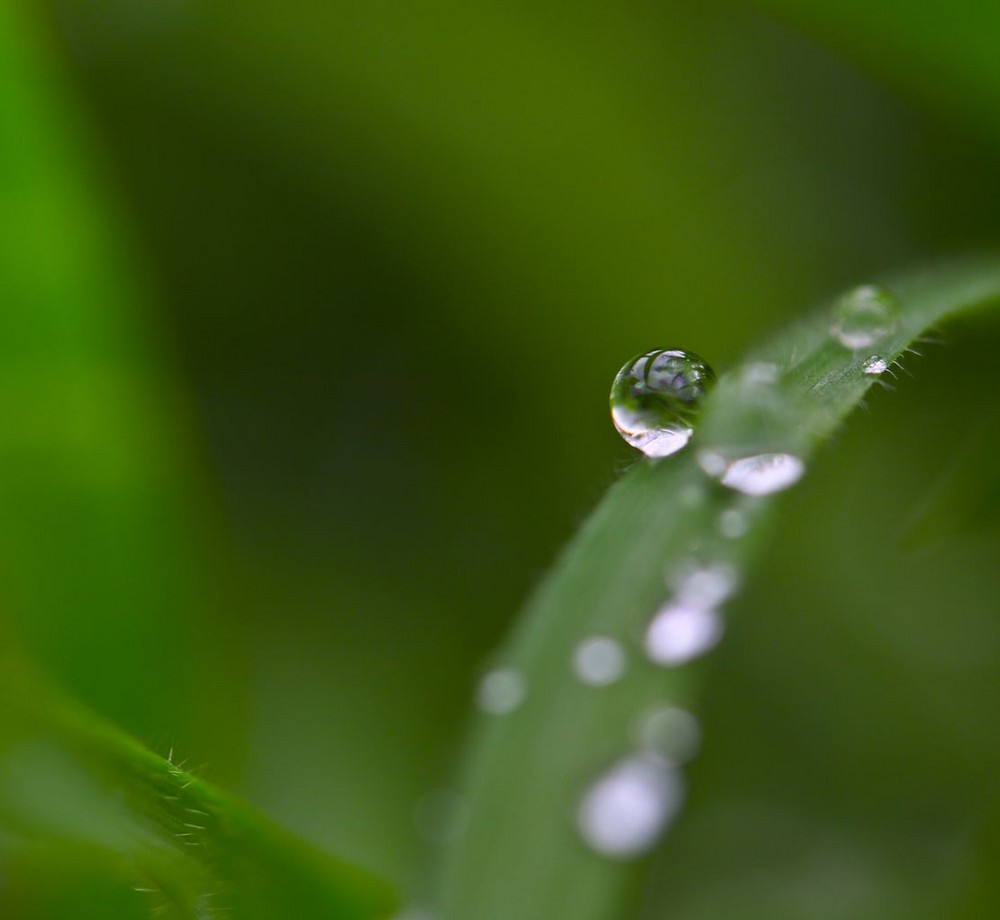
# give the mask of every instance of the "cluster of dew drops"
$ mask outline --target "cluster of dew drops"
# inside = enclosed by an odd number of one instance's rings
[[[639,715],[634,734],[637,748],[597,777],[580,793],[575,824],[585,844],[602,855],[621,859],[640,855],[651,848],[681,806],[684,790],[681,766],[698,752],[701,732],[695,715],[666,702]],[[681,451],[693,436],[705,398],[715,382],[715,373],[705,360],[688,350],[660,349],[642,354],[626,363],[614,380],[610,396],[612,423],[626,442],[650,458],[659,459]],[[699,559],[686,561],[666,574],[667,597],[649,619],[644,640],[644,654],[656,667],[681,668],[714,649],[723,637],[725,623],[719,609],[737,587],[737,573],[728,562]],[[855,356],[857,373],[878,376],[890,367],[886,359],[869,351],[896,331],[899,311],[894,297],[883,288],[867,285],[851,290],[834,305],[828,333]],[[764,496],[787,488],[799,480],[806,469],[800,457],[778,450],[739,457],[722,448],[698,450],[696,460],[704,475],[745,496]],[[623,644],[607,635],[583,638],[568,655],[572,673],[581,683],[599,688],[613,684],[625,675],[629,661]],[[528,697],[529,689],[524,673],[513,667],[498,667],[483,676],[476,691],[479,710],[499,717],[516,711]],[[748,531],[748,521],[736,505],[721,514],[717,525],[722,536],[736,540]],[[776,385],[780,372],[776,365],[751,365],[744,372],[753,388]]]

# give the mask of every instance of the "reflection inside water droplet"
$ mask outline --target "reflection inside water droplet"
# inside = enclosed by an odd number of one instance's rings
[[[717,611],[699,606],[686,606],[672,602],[660,609],[649,626],[645,638],[645,649],[650,659],[658,664],[670,666],[681,665],[709,651],[717,645],[722,636],[724,628],[723,622]]]
[[[525,679],[520,672],[512,668],[499,668],[484,675],[480,681],[477,691],[477,705],[481,711],[492,714],[505,714],[513,711],[523,702],[527,691]]]
[[[787,488],[799,481],[805,470],[805,465],[801,459],[789,453],[764,453],[742,458],[726,463],[719,454],[707,450],[698,454],[698,463],[706,473],[718,479],[724,485],[748,495],[760,496],[770,494]]]
[[[898,324],[899,309],[896,300],[889,291],[875,285],[865,285],[848,292],[835,304],[831,321],[830,331],[841,344],[853,350],[870,347],[895,331]]]
[[[867,375],[879,375],[885,372],[888,367],[886,360],[877,355],[873,355],[866,359],[862,367],[863,373]]]
[[[647,754],[640,754],[620,761],[590,786],[581,803],[577,815],[578,828],[584,841],[599,854],[614,858],[627,858],[643,854],[655,843],[662,830],[676,813],[683,799],[683,780],[679,772],[660,758]]]
[[[715,374],[709,365],[695,353],[680,350],[655,350],[630,360],[620,371],[614,381],[610,397],[612,420],[617,430],[628,443],[650,457],[664,457],[679,451],[688,443],[700,414],[702,401],[715,379]]]
[[[615,640],[608,637],[592,637],[581,642],[574,651],[572,664],[574,672],[583,683],[595,686],[606,686],[620,679],[626,669],[626,657],[622,646]]]
[[[677,707],[663,705],[647,711],[640,719],[637,730],[638,742],[644,749],[660,755],[672,764],[679,765],[694,757],[701,745],[701,731],[697,719],[690,713]]]

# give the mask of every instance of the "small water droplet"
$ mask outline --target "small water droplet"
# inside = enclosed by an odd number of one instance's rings
[[[850,291],[838,300],[834,307],[831,323],[831,332],[842,345],[853,350],[870,347],[895,331],[898,324],[899,311],[896,299],[889,291],[875,285],[864,285]]]
[[[670,601],[655,616],[648,627],[645,639],[646,652],[653,662],[667,666],[681,665],[708,652],[718,644],[724,631],[723,621],[715,610],[700,606],[686,606]]]
[[[612,638],[599,636],[586,639],[575,648],[572,664],[574,672],[583,683],[595,686],[604,686],[614,683],[622,677],[626,668],[626,656],[621,644]]]
[[[763,496],[788,488],[800,479],[805,470],[804,462],[794,455],[786,453],[763,453],[741,458],[727,463],[718,453],[703,450],[697,458],[699,464],[707,474],[716,478],[724,485],[748,495]]]
[[[862,367],[863,373],[867,375],[879,375],[887,371],[888,365],[885,359],[877,355],[873,355],[866,359]]]
[[[612,419],[617,430],[628,443],[650,457],[665,457],[682,449],[688,442],[699,417],[703,399],[715,380],[714,370],[695,353],[681,350],[654,350],[630,360],[619,372],[613,383],[610,399]]]
[[[737,584],[737,573],[727,562],[705,565],[689,564],[681,568],[671,581],[675,590],[675,601],[678,605],[707,609],[716,607],[731,595]]]
[[[527,688],[523,675],[514,668],[505,667],[496,669],[483,676],[477,689],[477,704],[482,712],[500,715],[510,713],[519,707],[526,696]]]
[[[664,828],[676,813],[683,799],[683,779],[678,771],[661,758],[648,754],[640,754],[623,759],[593,783],[584,796],[577,814],[578,828],[584,840],[592,849],[605,856],[622,859],[640,855],[651,848]]]
[[[701,744],[701,730],[697,719],[690,713],[675,706],[663,705],[649,710],[641,716],[637,728],[637,739],[639,744],[648,751],[658,754],[674,765],[682,764],[695,756]]]
[[[738,539],[746,534],[749,528],[749,523],[746,516],[742,511],[735,509],[726,509],[719,515],[718,522],[718,528],[721,535],[728,539]]]

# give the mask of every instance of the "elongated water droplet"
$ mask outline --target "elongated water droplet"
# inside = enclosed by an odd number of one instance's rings
[[[527,690],[525,679],[519,670],[506,667],[494,670],[484,675],[479,684],[477,691],[477,705],[483,712],[500,715],[514,711],[524,700]]]
[[[620,434],[628,443],[650,457],[663,457],[675,453],[687,444],[697,423],[703,399],[715,380],[714,370],[695,353],[681,350],[654,350],[630,360],[618,373],[612,387],[610,401],[613,423]]]
[[[835,303],[831,323],[831,331],[841,344],[853,350],[870,347],[894,332],[897,328],[899,314],[898,305],[893,295],[883,288],[872,285],[865,285],[848,292]]]
[[[888,365],[885,359],[877,355],[873,355],[866,359],[862,367],[863,373],[867,375],[880,375],[887,370]]]
[[[604,686],[616,682],[624,674],[626,666],[626,657],[622,645],[612,638],[599,636],[586,639],[575,648],[572,662],[574,671],[579,679],[584,683],[595,686]]]
[[[649,625],[645,639],[646,652],[653,662],[667,666],[681,665],[709,651],[717,645],[722,636],[724,628],[722,619],[716,611],[707,607],[691,606],[671,602],[661,608]]]
[[[698,463],[707,474],[717,479],[724,485],[748,495],[763,496],[788,488],[799,480],[805,471],[805,465],[799,457],[786,453],[763,453],[741,458],[728,462],[718,453],[704,450],[697,457]]]
[[[679,772],[661,758],[648,754],[641,754],[621,760],[593,783],[584,796],[577,814],[578,828],[585,842],[599,853],[609,857],[623,859],[640,855],[651,848],[666,825],[676,813],[683,799],[683,780]]]

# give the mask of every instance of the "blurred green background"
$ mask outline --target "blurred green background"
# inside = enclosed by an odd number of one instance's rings
[[[163,754],[171,749],[302,835],[420,894],[427,849],[424,796],[451,784],[477,676],[525,596],[606,486],[633,460],[606,419],[607,389],[624,359],[656,346],[694,348],[722,372],[745,347],[811,304],[876,272],[996,241],[1000,196],[1000,64],[991,55],[1000,13],[985,4],[957,24],[944,4],[723,3],[405,2],[213,0],[6,0],[0,23],[0,377],[2,381],[0,591],[5,628],[63,686]],[[953,329],[892,393],[878,391],[786,503],[776,545],[734,612],[731,639],[711,665],[704,756],[691,771],[692,802],[665,845],[649,916],[935,916],[949,879],[976,878],[1000,769],[996,378],[996,328]],[[918,547],[903,538],[920,521]]]

